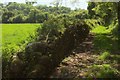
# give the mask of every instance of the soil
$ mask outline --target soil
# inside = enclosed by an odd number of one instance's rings
[[[73,51],[73,54],[72,54],[68,57],[64,59],[61,63],[56,69],[54,73],[49,77],[52,78],[86,78],[87,74],[87,73],[90,69],[90,65],[91,66],[95,64],[98,65],[105,64],[109,63],[109,60],[105,61],[100,60],[98,59],[99,55],[95,54],[94,55],[94,50],[93,46],[94,46],[93,42],[94,36],[93,34],[90,34],[88,38]]]

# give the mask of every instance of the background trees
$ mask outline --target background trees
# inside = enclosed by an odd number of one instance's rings
[[[2,21],[4,23],[42,23],[46,20],[50,19],[50,16],[57,16],[55,17],[66,14],[68,15],[72,15],[70,14],[76,15],[77,18],[79,15],[79,18],[85,18],[87,17],[86,13],[87,15],[87,11],[83,10],[79,11],[80,10],[71,10],[70,8],[62,6],[57,7],[56,5],[58,4],[54,5],[56,6],[51,6],[39,5],[35,6],[27,4],[13,2],[9,2],[7,5],[3,6],[3,4],[0,4],[0,8],[3,12]],[[70,17],[74,17],[76,16],[72,16]]]
[[[80,47],[80,51],[82,51],[81,49],[84,49],[86,54],[95,52],[96,53],[101,55],[100,58],[104,60],[111,54],[116,54],[116,51],[119,51],[120,49],[117,50],[117,46],[119,46],[120,45],[115,42],[119,39],[118,38],[112,34],[112,29],[114,32],[114,28],[120,28],[116,26],[118,26],[119,16],[119,4],[115,3],[98,3],[90,2],[88,5],[88,10],[84,10],[80,9],[72,10],[69,8],[61,6],[59,6],[59,3],[56,3],[56,6],[52,7],[53,6],[43,6],[39,5],[35,6],[27,4],[13,3],[9,3],[9,4],[5,6],[1,4],[0,3],[0,7],[3,12],[3,23],[42,23],[38,29],[38,31],[37,29],[38,34],[36,37],[36,42],[37,40],[39,44],[35,43],[39,46],[44,47],[42,52],[37,51],[36,48],[39,49],[41,48],[35,47],[33,45],[33,52],[30,53],[34,55],[32,55],[28,54],[31,49],[25,49],[26,53],[28,52],[26,56],[22,56],[22,60],[25,57],[29,59],[27,62],[31,59],[30,64],[26,63],[26,65],[28,65],[27,70],[26,68],[25,74],[31,76],[29,77],[34,76],[34,72],[33,74],[30,73],[35,71],[33,67],[33,71],[31,71],[31,67],[31,66],[35,66],[33,61],[43,61],[42,63],[48,64],[49,66],[49,61],[46,63],[46,57],[45,59],[43,55],[43,59],[40,57],[44,54],[48,54],[54,62],[61,62],[60,58],[61,54],[61,52],[63,57],[69,53],[70,52],[65,52],[71,50],[77,44],[79,44],[79,41],[77,43],[77,40],[81,40],[86,36],[82,33],[86,33],[85,29],[83,28],[86,24],[90,26],[91,30],[89,31],[92,33],[87,39],[88,42],[90,42],[90,46],[87,44],[82,44]],[[18,50],[16,48],[14,51],[14,44],[10,51],[6,50],[10,48],[7,45],[7,49],[5,48],[3,52],[6,53],[11,53],[18,54],[14,52]],[[96,57],[95,59],[89,60],[91,64],[90,65],[94,64],[97,65],[102,62],[97,62],[93,63],[93,61],[98,61]],[[39,69],[44,71],[42,72],[44,73],[47,67],[44,70],[39,67],[41,66],[36,65],[35,69]],[[7,58],[4,54],[5,57],[3,61],[8,62],[10,56],[9,54]],[[24,42],[26,45],[27,40],[25,40],[18,44],[20,47]],[[103,69],[104,72],[99,73],[101,74],[106,73],[104,74],[109,74],[109,72],[104,70],[104,67]],[[47,46],[44,45],[52,46],[50,47],[54,49],[52,49],[51,52],[49,50]],[[114,70],[112,71],[112,75],[116,74],[117,71],[113,72]],[[55,55],[51,56],[51,55],[55,49]],[[42,74],[41,71],[37,70],[35,70],[39,72],[38,73]],[[14,31],[18,32],[20,28],[19,28]],[[108,69],[112,70],[111,66],[109,66]],[[3,69],[4,73],[8,73],[7,72]],[[25,70],[21,70],[21,66],[19,71],[23,71]],[[14,67],[12,71],[11,69],[11,72],[15,70]],[[92,71],[88,74],[90,74],[95,71]],[[111,62],[113,63],[109,65],[113,65],[115,63]],[[11,34],[11,31],[7,31],[5,32],[10,32]],[[48,52],[44,52],[44,51],[48,50]],[[39,57],[39,60],[37,60],[37,57]],[[96,72],[93,76],[93,78],[96,74]],[[35,26],[32,25],[33,29]],[[23,36],[19,38],[20,40]],[[85,47],[81,48],[83,45]],[[29,55],[31,56],[27,57],[27,55]],[[6,63],[4,66],[8,65]],[[29,36],[31,37],[30,40],[33,36]],[[7,68],[8,67],[4,67],[2,68]],[[88,35],[88,31],[87,29],[87,33]],[[56,40],[58,40],[57,44]],[[40,45],[42,42],[42,46]],[[39,56],[36,54],[40,54]],[[79,54],[80,56],[83,54]],[[15,36],[15,35],[16,34],[12,35]],[[87,59],[87,57],[84,58]],[[79,61],[82,62],[82,61],[83,60]],[[92,39],[95,38],[94,40]],[[55,47],[54,45],[55,42]],[[29,67],[30,71],[28,68]],[[85,21],[85,25],[84,24]]]
[[[98,2],[98,3],[95,3],[93,2],[89,4],[88,9],[91,16],[93,16],[94,18],[100,18],[103,19],[107,27],[108,25],[110,25],[112,22],[114,18],[114,20],[117,19],[117,9],[116,9],[116,5],[117,3],[114,2],[107,2],[107,3],[104,3],[104,2]],[[93,15],[94,15],[94,16]]]

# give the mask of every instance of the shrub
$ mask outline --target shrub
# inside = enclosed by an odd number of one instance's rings
[[[50,20],[44,22],[41,29],[40,27],[38,30],[38,36],[40,37],[37,39],[43,41],[48,42],[54,41],[59,37],[60,37],[63,32],[64,32],[65,28],[61,21],[61,20],[53,18],[52,19],[48,19]]]

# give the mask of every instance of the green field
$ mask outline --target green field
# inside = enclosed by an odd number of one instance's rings
[[[25,45],[29,42],[34,40],[36,34],[36,30],[39,26],[40,28],[40,24],[2,24],[2,49],[3,57],[10,55],[12,54],[10,53],[15,53],[21,50],[23,50]]]

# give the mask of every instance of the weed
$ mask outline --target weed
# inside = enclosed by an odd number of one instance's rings
[[[109,52],[105,52],[101,54],[98,59],[104,60],[108,58],[109,56],[110,58],[110,53]]]
[[[112,67],[108,64],[105,64],[101,65],[95,65],[91,66],[91,70],[87,73],[89,74],[88,77],[102,78],[116,78],[120,77],[120,72],[116,69]]]

